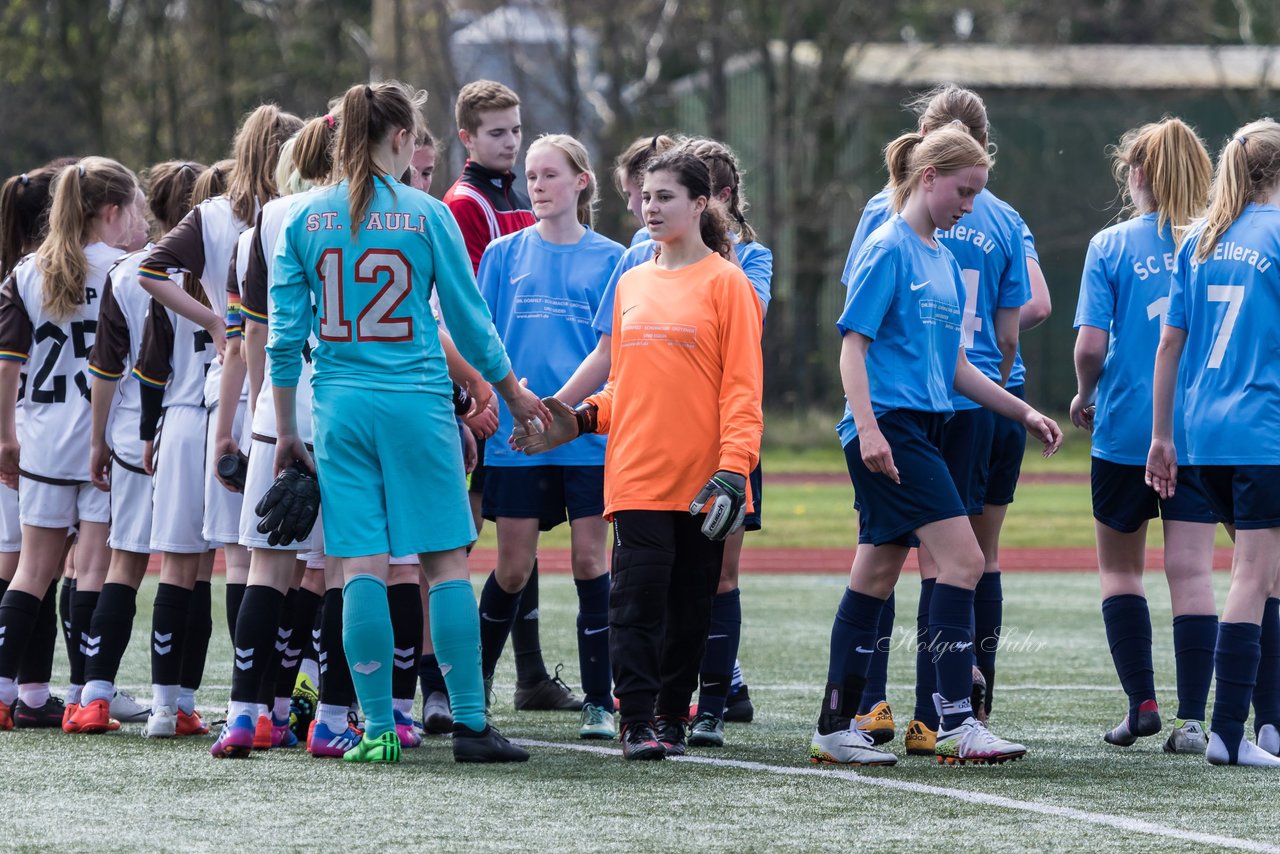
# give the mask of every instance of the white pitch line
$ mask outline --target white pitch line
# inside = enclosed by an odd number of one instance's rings
[[[779,766],[747,761],[687,755],[682,757],[673,757],[670,761],[730,768],[788,776],[812,776],[827,779],[834,778],[858,784],[947,798],[964,802],[1056,817],[1120,830],[1209,846],[1246,851],[1279,853],[1280,846],[1257,841],[1181,829],[1133,818],[1005,797],[997,795],[886,778],[865,776],[851,770],[797,766]],[[563,750],[617,757],[621,755],[621,749],[521,739],[511,739],[512,743],[527,747]]]

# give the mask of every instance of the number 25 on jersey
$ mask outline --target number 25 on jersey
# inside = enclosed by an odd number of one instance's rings
[[[414,318],[394,316],[395,311],[412,291],[412,270],[405,256],[399,251],[387,249],[368,249],[356,260],[352,284],[344,281],[343,249],[329,248],[324,251],[317,265],[317,271],[323,286],[319,337],[323,340],[337,342],[407,342],[414,338]],[[381,283],[381,288],[363,303],[353,323],[347,313],[345,302],[347,289],[352,289],[353,304],[359,305],[364,292],[375,290]]]

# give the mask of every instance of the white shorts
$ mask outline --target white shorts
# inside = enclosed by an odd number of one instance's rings
[[[18,491],[0,484],[0,553],[15,553],[21,551],[21,524],[19,516],[19,506]]]
[[[257,504],[266,493],[274,481],[273,475],[275,452],[275,444],[253,439],[249,451],[249,461],[242,507],[238,542],[247,547],[279,550],[296,551],[300,560],[306,560],[309,553],[322,551],[321,537],[322,525],[319,517],[309,537],[286,546],[269,546],[267,535],[258,532],[257,528],[260,518],[256,512]]]
[[[240,522],[243,496],[227,489],[216,477],[216,459],[214,447],[216,420],[219,412],[216,407],[208,412],[208,431],[206,443],[206,474],[204,482],[204,506],[203,535],[206,540],[217,545],[237,543],[240,531]],[[242,449],[247,444],[240,440],[245,420],[246,404],[240,401],[231,432]]]
[[[150,553],[153,508],[152,499],[152,478],[144,473],[139,473],[117,459],[112,461],[111,476],[111,528],[108,541],[109,546],[115,550],[144,554]]]
[[[19,516],[21,524],[47,528],[69,528],[80,522],[93,522],[107,524],[110,520],[110,494],[99,490],[90,483],[56,484],[35,480],[25,476],[19,476]]]
[[[207,411],[201,406],[180,405],[166,408],[158,437],[153,480],[153,512],[150,542],[150,551],[186,554],[207,552],[213,546],[203,536],[205,477]]]

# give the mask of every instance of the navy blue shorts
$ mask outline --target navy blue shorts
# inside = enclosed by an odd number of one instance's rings
[[[755,509],[744,516],[744,527],[746,531],[759,531],[762,526],[761,521],[763,501],[762,478],[762,471],[760,463],[750,472],[749,481]]]
[[[984,408],[957,410],[943,428],[941,451],[955,486],[968,515],[978,515],[982,513],[988,486],[989,468],[996,414]]]
[[[1019,422],[993,413],[994,424],[985,502],[990,505],[1007,505],[1012,503],[1026,448],[1027,432],[1025,426]],[[1025,399],[1025,385],[1005,389],[1019,399]]]
[[[1200,466],[1196,467],[1204,491],[1214,509],[1224,521],[1234,524],[1237,529],[1264,529],[1280,527],[1280,465],[1239,465],[1235,466]]]
[[[1174,496],[1167,501],[1161,500],[1155,491],[1145,483],[1145,466],[1117,463],[1093,456],[1091,460],[1091,478],[1093,514],[1097,521],[1121,533],[1134,533],[1145,522],[1160,516],[1166,520],[1214,524],[1225,520],[1204,490],[1196,467],[1179,466],[1177,485]]]
[[[541,466],[491,466],[487,469],[482,504],[482,517],[489,520],[500,518],[536,518],[540,520],[539,530],[548,531],[566,520],[572,521],[578,518],[603,515],[604,507],[603,491],[604,466],[571,466],[545,465]]]
[[[944,423],[944,414],[893,409],[877,418],[879,428],[890,447],[901,483],[896,485],[887,475],[871,472],[862,461],[858,436],[843,447],[855,495],[855,506],[858,511],[859,542],[878,546],[892,544],[913,547],[919,543],[913,532],[926,524],[967,514],[940,450]]]

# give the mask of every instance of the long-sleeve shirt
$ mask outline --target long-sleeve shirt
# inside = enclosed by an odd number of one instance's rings
[[[504,235],[529,227],[536,222],[528,196],[522,191],[513,172],[501,173],[468,160],[461,175],[445,194],[443,198],[460,227],[473,268],[473,273],[478,273],[481,258],[489,243]]]
[[[620,510],[685,510],[708,479],[719,469],[746,475],[757,465],[763,425],[761,406],[763,371],[760,336],[762,313],[760,303],[742,270],[714,253],[679,270],[664,270],[652,261],[628,271],[618,283],[614,312],[610,379],[604,390],[586,399],[597,406],[597,430],[609,434],[605,465],[606,516]]]

